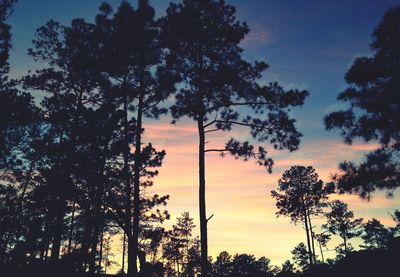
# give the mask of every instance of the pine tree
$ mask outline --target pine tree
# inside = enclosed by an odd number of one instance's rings
[[[294,124],[295,120],[290,118],[288,112],[291,107],[303,105],[304,98],[309,94],[305,91],[292,90],[286,91],[275,82],[262,87],[257,81],[261,78],[262,73],[267,67],[266,62],[249,63],[242,58],[243,49],[238,45],[249,31],[246,24],[238,21],[235,17],[235,8],[223,1],[207,0],[184,1],[180,4],[171,3],[167,11],[166,17],[162,19],[162,40],[169,49],[167,59],[181,76],[182,85],[175,98],[175,103],[171,109],[174,122],[181,117],[187,116],[196,122],[199,140],[199,200],[202,270],[202,275],[207,276],[208,272],[208,252],[207,223],[210,218],[206,213],[205,153],[216,152],[222,154],[230,154],[236,158],[246,160],[254,158],[258,164],[265,167],[270,171],[273,163],[264,147],[255,147],[249,141],[241,142],[234,138],[230,139],[223,147],[206,149],[206,136],[212,132],[225,131],[231,131],[234,126],[243,126],[248,127],[253,138],[262,142],[269,141],[276,149],[288,149],[292,151],[297,150],[301,135],[296,129]]]

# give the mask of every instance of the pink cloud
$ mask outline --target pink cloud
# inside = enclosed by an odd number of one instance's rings
[[[272,39],[271,33],[267,27],[263,25],[257,25],[252,27],[249,33],[244,39],[241,44],[245,47],[248,46],[257,46],[264,45],[269,42],[273,40]]]

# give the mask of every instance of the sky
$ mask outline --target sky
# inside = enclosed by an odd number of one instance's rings
[[[290,218],[276,218],[275,203],[269,192],[277,187],[277,181],[284,171],[295,165],[313,166],[324,181],[329,181],[339,162],[345,160],[360,161],[365,152],[376,148],[377,144],[358,141],[352,146],[345,145],[337,132],[326,132],[323,123],[323,116],[344,106],[336,100],[337,94],[346,87],[344,75],[356,57],[371,54],[369,46],[373,29],[381,19],[386,9],[398,1],[384,0],[358,0],[304,1],[234,0],[226,0],[227,3],[235,5],[237,10],[236,16],[238,20],[247,22],[251,31],[241,44],[244,49],[244,57],[250,61],[259,60],[267,61],[270,66],[260,82],[277,81],[287,89],[294,88],[309,90],[310,94],[303,107],[293,111],[292,115],[297,121],[296,125],[303,134],[300,150],[290,153],[283,151],[272,151],[271,146],[266,145],[276,164],[271,175],[251,161],[243,162],[227,157],[221,158],[216,154],[208,154],[206,161],[207,215],[214,215],[209,224],[209,253],[215,257],[222,249],[232,253],[247,253],[270,258],[273,264],[279,265],[291,256],[290,251],[301,241],[305,242],[305,235],[301,226],[290,224]],[[166,149],[167,155],[152,190],[156,193],[171,195],[167,208],[173,219],[165,224],[170,227],[182,212],[189,211],[198,226],[197,136],[195,123],[188,119],[181,120],[174,126],[169,124],[170,119],[167,115],[158,121],[146,120],[145,125],[145,139],[159,149]],[[10,60],[12,77],[22,76],[29,70],[40,68],[42,64],[33,62],[26,54],[36,29],[52,18],[66,25],[74,18],[81,17],[92,22],[102,0],[19,0],[8,22],[12,26],[13,44]],[[368,203],[353,195],[335,196],[347,203],[357,217],[368,219],[378,217],[384,224],[393,225],[389,213],[400,206],[399,192],[391,199],[385,198],[385,193],[377,193]],[[211,144],[220,145],[233,136],[242,139],[248,138],[247,129],[237,129],[230,133],[214,134],[207,139]],[[157,16],[162,16],[170,1],[152,0],[151,4],[155,7]],[[330,250],[339,242],[336,238],[329,246]],[[121,1],[108,1],[116,8]],[[115,248],[118,256],[119,242],[115,239]],[[129,1],[135,6],[137,1]]]

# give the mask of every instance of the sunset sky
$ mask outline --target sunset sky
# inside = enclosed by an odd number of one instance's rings
[[[351,146],[345,145],[337,133],[326,131],[323,125],[323,116],[344,106],[335,100],[337,95],[345,86],[344,75],[356,56],[372,54],[369,48],[372,32],[387,8],[399,2],[386,0],[318,1],[226,0],[237,7],[237,19],[248,22],[251,32],[242,43],[245,58],[249,60],[266,60],[270,65],[261,82],[277,81],[286,88],[307,89],[310,93],[303,107],[292,111],[293,117],[297,119],[297,127],[304,134],[299,150],[292,153],[285,151],[273,151],[269,145],[265,145],[275,162],[272,175],[251,161],[245,162],[226,157],[221,159],[217,154],[208,154],[206,161],[207,215],[215,214],[209,223],[209,242],[210,254],[214,256],[224,249],[231,253],[247,253],[269,257],[276,266],[291,257],[290,251],[301,241],[305,242],[305,234],[301,226],[290,224],[290,218],[276,218],[275,200],[270,197],[270,191],[277,188],[277,181],[284,171],[295,165],[313,166],[324,181],[330,181],[330,175],[336,171],[339,162],[345,160],[359,161],[365,152],[378,147],[373,143],[366,144],[360,141]],[[170,227],[182,212],[189,211],[198,226],[197,136],[195,123],[188,119],[179,120],[175,126],[169,124],[170,118],[166,116],[158,121],[146,120],[145,125],[146,141],[152,142],[157,149],[166,149],[167,155],[159,175],[155,180],[154,193],[169,194],[170,198],[167,208],[173,219],[165,224]],[[7,22],[12,25],[13,43],[10,60],[12,77],[22,76],[29,69],[40,68],[26,54],[36,29],[51,18],[67,25],[72,18],[81,17],[92,22],[102,0],[19,0],[15,7],[15,12]],[[386,199],[384,193],[377,193],[368,203],[355,196],[344,195],[338,197],[348,203],[357,217],[369,218],[378,217],[384,224],[393,225],[389,213],[400,206],[399,192],[391,199]],[[247,130],[239,128],[230,133],[216,133],[209,137],[210,144],[221,145],[232,136],[242,139],[248,138]],[[170,1],[154,0],[150,4],[156,7],[157,16],[162,16]],[[121,1],[107,1],[116,8]],[[337,239],[329,247],[334,248]],[[129,1],[135,6],[137,1]]]

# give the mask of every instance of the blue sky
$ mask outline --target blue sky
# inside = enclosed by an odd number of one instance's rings
[[[294,111],[293,115],[298,121],[297,126],[304,135],[300,149],[293,154],[272,152],[276,162],[274,173],[270,175],[250,162],[244,163],[227,158],[211,157],[207,159],[207,196],[209,214],[216,214],[209,226],[210,254],[214,255],[223,250],[253,253],[258,256],[265,255],[273,260],[273,264],[279,264],[290,256],[290,250],[303,239],[303,232],[300,226],[292,226],[286,218],[275,219],[274,201],[270,197],[269,191],[276,188],[277,181],[283,171],[296,164],[312,165],[324,180],[328,180],[331,173],[335,171],[339,162],[345,159],[360,160],[365,152],[373,149],[374,145],[359,144],[352,147],[345,146],[337,134],[326,132],[323,123],[324,115],[341,107],[335,97],[345,86],[344,75],[356,56],[372,54],[369,48],[372,31],[381,19],[386,9],[399,2],[386,0],[365,1],[357,0],[308,1],[226,0],[237,7],[237,19],[248,22],[251,32],[242,43],[245,57],[250,60],[266,60],[270,65],[262,82],[277,81],[287,88],[306,89],[311,93],[303,107]],[[167,155],[156,182],[156,191],[162,194],[171,194],[171,199],[167,207],[173,218],[187,210],[197,219],[197,167],[196,146],[197,140],[193,122],[180,122],[176,128],[168,125],[168,117],[158,122],[148,122],[145,127],[148,140],[154,141],[156,147],[166,149]],[[93,20],[101,1],[89,0],[19,0],[12,15],[8,21],[12,26],[13,40],[10,63],[12,76],[21,76],[29,70],[43,65],[34,63],[26,54],[36,29],[51,18],[67,25],[72,18],[83,17],[89,21]],[[400,198],[386,199],[383,194],[377,194],[372,203],[367,203],[354,196],[341,196],[359,216],[366,218],[378,217],[386,224],[392,224],[388,213],[400,205]],[[157,16],[162,16],[170,1],[154,0],[149,2],[156,7]],[[108,1],[116,8],[121,1]],[[242,136],[240,129],[235,135]],[[180,174],[176,174],[177,168],[181,169]],[[230,138],[228,133],[223,139]],[[137,1],[130,1],[135,6]],[[218,142],[222,139],[215,137]]]
[[[297,88],[309,90],[311,94],[303,108],[295,114],[304,135],[309,138],[333,136],[325,131],[322,124],[322,118],[328,112],[338,108],[340,104],[335,101],[336,96],[345,85],[343,76],[356,56],[371,54],[369,47],[372,30],[380,20],[385,10],[397,2],[392,0],[366,1],[357,0],[347,1],[334,0],[330,1],[305,1],[230,0],[226,2],[237,6],[237,19],[247,22],[251,30],[250,34],[242,44],[245,51],[245,57],[251,60],[266,60],[270,66],[265,75],[264,80],[269,81],[277,81],[287,88]],[[30,46],[35,30],[51,18],[67,25],[72,18],[81,17],[92,21],[102,1],[92,0],[19,0],[15,8],[15,12],[9,20],[13,33],[13,48],[10,59],[13,76],[19,76],[28,69],[33,69],[40,65],[36,64],[26,55],[26,51]],[[149,1],[156,7],[157,16],[162,16],[169,2],[164,0]],[[116,8],[121,1],[114,0],[108,2]],[[134,6],[137,1],[130,1]]]

